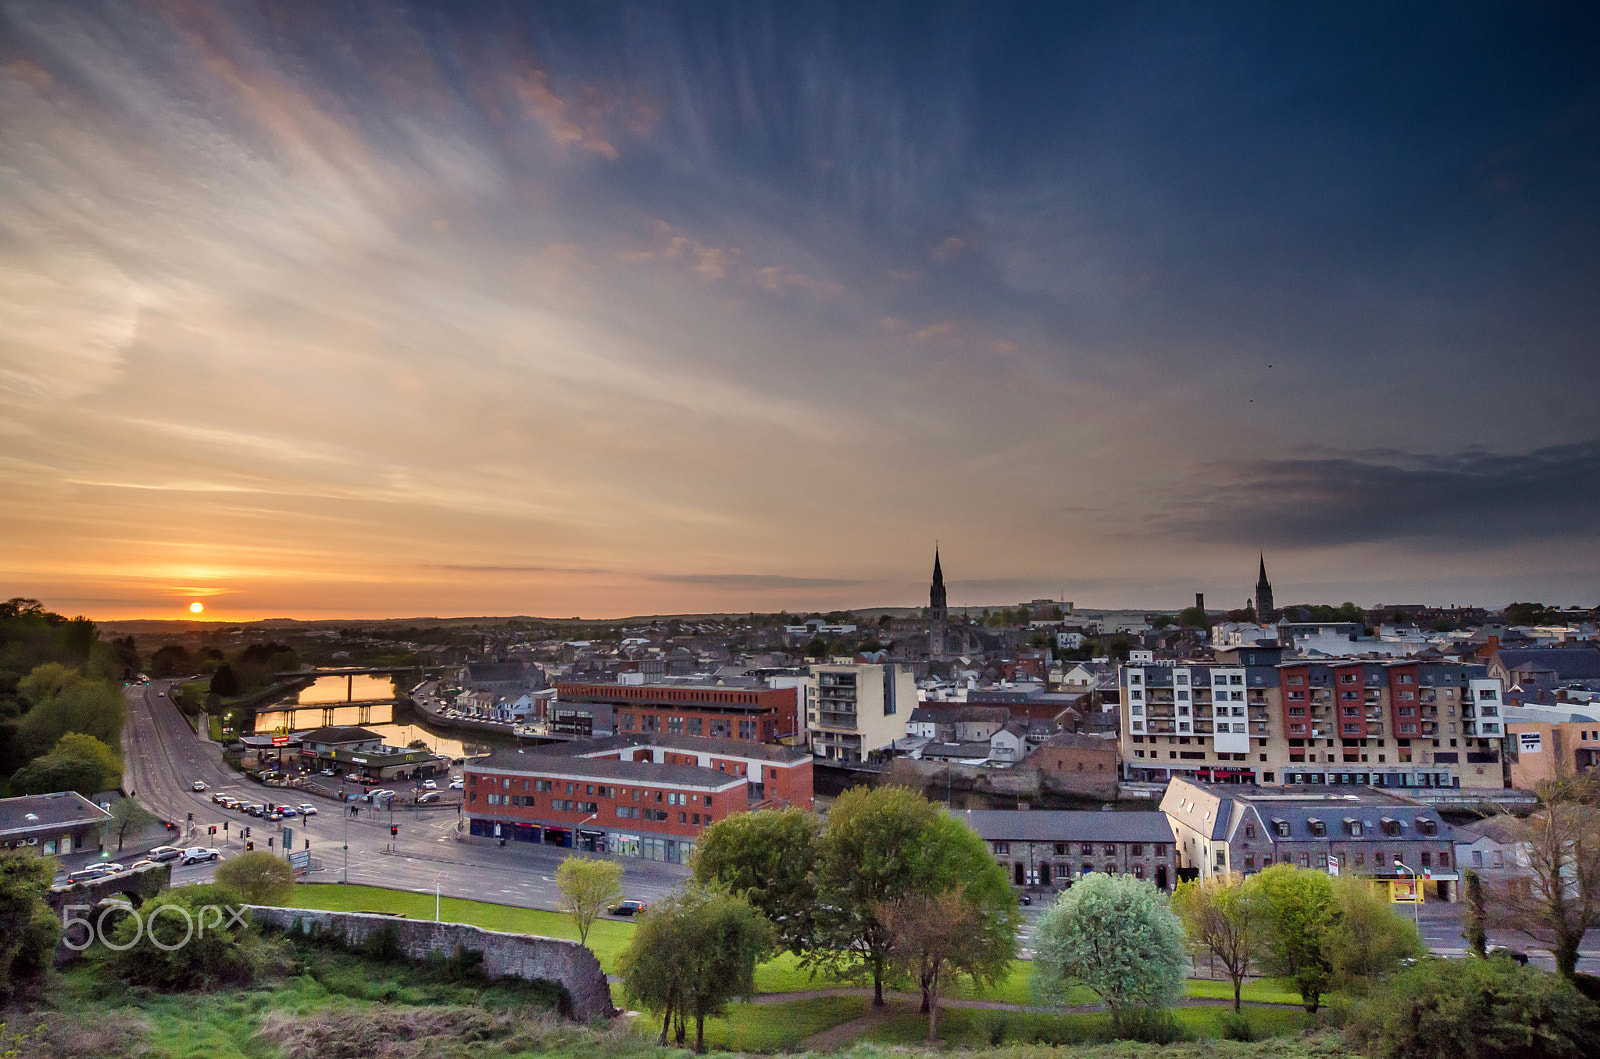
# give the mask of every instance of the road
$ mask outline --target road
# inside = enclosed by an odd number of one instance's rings
[[[319,807],[317,816],[283,821],[292,831],[295,850],[310,848],[315,866],[310,881],[358,883],[432,893],[437,885],[441,895],[553,910],[557,904],[553,873],[570,850],[521,844],[503,847],[458,840],[457,812],[401,808],[391,812],[363,805],[358,816],[350,818],[337,800],[297,790],[263,787],[224,764],[219,746],[195,733],[170,698],[175,680],[127,687],[128,719],[124,734],[125,788],[154,813],[187,828],[190,812],[195,826],[170,844],[216,846],[226,856],[244,851],[241,828],[249,826],[257,849],[265,849],[269,835],[281,849],[280,826],[227,810],[211,802],[211,794],[221,790],[251,801],[309,802]],[[667,894],[687,876],[684,867],[616,857],[623,866],[625,895],[651,903]],[[174,883],[208,881],[215,866],[210,863],[174,869]],[[200,794],[190,788],[199,779],[209,788]],[[219,830],[215,839],[205,833],[213,823]],[[398,837],[390,838],[391,820],[399,829]]]

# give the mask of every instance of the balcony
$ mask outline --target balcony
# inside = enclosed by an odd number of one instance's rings
[[[1172,719],[1175,717],[1175,709],[1170,703],[1159,707],[1152,705],[1146,707],[1146,716],[1153,718]]]
[[[1160,734],[1173,735],[1177,734],[1175,722],[1169,721],[1152,721],[1147,724],[1147,731],[1151,734]]]
[[[1206,720],[1204,721],[1196,721],[1194,725],[1194,730],[1195,734],[1212,734],[1213,730],[1213,725],[1211,721]]]
[[[853,711],[840,711],[818,710],[818,724],[823,727],[847,729],[855,729],[858,715]]]

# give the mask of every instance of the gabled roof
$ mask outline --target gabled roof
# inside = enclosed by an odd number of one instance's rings
[[[1600,650],[1592,647],[1552,647],[1548,648],[1501,648],[1499,652],[1500,661],[1509,670],[1518,668],[1528,663],[1554,670],[1562,680],[1600,678]]]

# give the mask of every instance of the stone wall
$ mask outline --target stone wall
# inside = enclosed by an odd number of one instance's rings
[[[95,905],[104,898],[126,897],[134,907],[139,907],[146,898],[153,897],[170,886],[172,861],[118,874],[105,879],[51,887],[46,897],[47,904],[59,915],[66,906]]]
[[[572,1018],[585,1022],[597,1016],[608,1018],[614,1015],[609,984],[593,952],[575,942],[528,935],[489,931],[470,925],[411,920],[376,914],[251,906],[251,915],[258,922],[301,933],[343,937],[349,945],[359,945],[387,926],[397,930],[400,947],[410,958],[421,959],[433,954],[449,957],[459,948],[483,953],[482,970],[492,977],[515,977],[527,980],[542,979],[561,983],[572,997]]]

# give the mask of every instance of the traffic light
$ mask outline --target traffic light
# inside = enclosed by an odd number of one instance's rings
[[[305,839],[304,846],[305,850],[309,850],[309,839]]]
[[[268,845],[270,851],[274,846],[274,839],[269,836],[268,841]]]
[[[244,837],[248,840],[251,836],[251,828],[247,826],[244,829]]]
[[[247,851],[253,851],[254,847],[253,842],[247,842],[246,847]]]
[[[391,826],[391,837],[397,837],[398,833],[398,826]]]
[[[193,822],[194,817],[192,812],[187,813],[187,822]]]
[[[208,829],[208,835],[214,836],[217,832],[216,825],[210,825]]]

